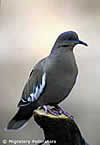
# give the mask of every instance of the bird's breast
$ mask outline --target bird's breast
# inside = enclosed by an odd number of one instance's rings
[[[45,102],[45,104],[49,104],[56,103],[56,104],[62,101],[66,97],[67,97],[73,87],[74,86],[77,75],[78,72],[77,67],[75,60],[72,55],[72,59],[70,56],[70,58],[66,57],[68,58],[63,58],[64,60],[62,61],[61,59],[55,60],[57,61],[52,61],[52,64],[50,64],[50,60],[48,66],[49,67],[45,67],[49,69],[46,70],[47,76],[46,74],[47,80],[47,82],[45,91],[43,95],[44,96],[43,98],[43,102]]]

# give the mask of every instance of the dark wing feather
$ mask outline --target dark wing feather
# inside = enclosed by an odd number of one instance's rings
[[[29,104],[32,103],[37,100],[40,95],[43,91],[45,87],[46,81],[46,73],[42,71],[41,71],[38,69],[33,69],[27,82],[24,88],[22,95],[22,97],[19,103],[18,102],[18,107],[24,106]]]

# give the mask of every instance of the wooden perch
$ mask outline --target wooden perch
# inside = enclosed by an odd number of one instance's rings
[[[49,144],[52,145],[86,145],[84,139],[82,137],[78,127],[77,126],[74,120],[71,118],[67,116],[66,116],[63,114],[56,116],[53,115],[48,113],[45,113],[43,109],[38,109],[34,111],[34,118],[36,122],[43,130],[45,138],[46,143],[47,142],[49,141]]]

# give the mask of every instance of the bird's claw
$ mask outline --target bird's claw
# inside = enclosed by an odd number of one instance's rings
[[[62,108],[57,105],[58,106],[55,106],[59,113],[60,114],[64,114],[64,115],[69,117],[72,118],[73,118],[73,116],[67,112],[65,112]]]
[[[43,108],[46,113],[49,113],[55,116],[57,116],[63,114],[68,117],[73,118],[73,116],[67,112],[65,112],[62,108],[57,105],[56,104],[55,108],[51,109],[46,105],[43,105]],[[55,111],[54,112],[54,110],[55,110]]]
[[[49,113],[53,115],[58,116],[58,113],[55,112],[50,109],[47,105],[43,105],[43,107],[46,113]]]

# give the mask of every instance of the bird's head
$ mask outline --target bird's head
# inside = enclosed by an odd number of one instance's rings
[[[86,43],[80,40],[79,39],[79,38],[76,32],[70,31],[66,31],[68,32],[65,32],[59,35],[57,39],[54,47],[58,48],[61,47],[68,47],[69,49],[73,49],[75,45],[80,44],[87,46],[88,46]]]

